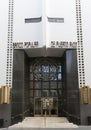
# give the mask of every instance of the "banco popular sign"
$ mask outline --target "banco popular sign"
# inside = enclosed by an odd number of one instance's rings
[[[77,48],[77,42],[73,42],[63,41],[51,41],[49,47],[54,48],[75,48],[73,49]],[[16,49],[23,49],[34,48],[38,48],[39,46],[39,42],[37,41],[33,41],[35,42],[14,42],[13,44],[13,48]]]

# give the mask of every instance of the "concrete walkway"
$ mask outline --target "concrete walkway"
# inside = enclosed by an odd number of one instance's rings
[[[70,122],[66,119],[68,118],[63,117],[59,118],[61,117],[28,117],[24,119],[24,121],[9,127],[10,130],[12,130],[16,128],[27,128],[25,129],[30,128],[78,128],[78,126],[72,123],[68,123]]]

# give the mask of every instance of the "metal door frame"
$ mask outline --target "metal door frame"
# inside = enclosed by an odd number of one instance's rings
[[[51,107],[50,109],[51,106],[49,102],[49,109],[44,109],[43,108],[43,104],[42,99],[44,98],[36,98],[38,97],[34,98],[34,116],[37,117],[45,117],[43,116],[50,117],[57,117],[58,115],[58,99],[59,98],[55,97],[52,99],[56,99],[57,103],[57,107],[56,105],[57,109],[57,114],[53,115],[51,112]],[[40,99],[41,105],[40,104],[41,109],[40,107],[41,113],[42,114],[36,114],[35,110],[36,112],[36,107],[35,109],[36,105],[37,104],[35,104],[37,99]],[[47,98],[43,97],[46,99],[51,99],[53,97],[45,97]],[[47,110],[49,111],[49,114],[47,114]],[[43,111],[45,111],[44,113],[43,115]],[[54,102],[53,101],[53,103],[54,103]]]

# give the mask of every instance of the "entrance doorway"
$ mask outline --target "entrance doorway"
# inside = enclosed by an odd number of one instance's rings
[[[53,98],[53,102],[55,99],[58,103],[57,102],[55,106],[59,109],[55,109],[58,111],[58,117],[66,116],[67,112],[77,117],[80,115],[79,102],[79,85],[78,80],[77,61],[77,51],[75,50],[66,50],[63,56],[63,57],[53,57],[31,57],[31,54],[27,55],[25,51],[25,50],[20,49],[20,50],[15,49],[14,52],[13,73],[12,86],[12,95],[11,108],[12,122],[18,122],[18,120],[22,120],[24,117],[28,117],[28,116],[32,117],[36,115],[44,116],[45,114],[45,109],[42,108],[42,98]],[[49,106],[46,111],[46,115],[57,115],[57,111],[56,113],[55,110],[49,110]],[[32,54],[33,52],[30,50],[27,51]],[[71,116],[71,120],[75,120]],[[54,55],[56,52],[53,51]],[[37,54],[35,48],[35,53]],[[80,119],[79,117],[76,121]]]
[[[44,117],[42,116],[51,117],[58,116],[58,98],[53,98],[47,97],[45,98],[35,98],[34,101],[34,116],[41,116]]]
[[[39,58],[35,59],[30,64],[30,102],[34,117],[35,116],[47,116],[49,117],[54,116],[58,116],[58,110],[60,111],[61,102],[62,96],[62,64],[60,59],[50,58]]]

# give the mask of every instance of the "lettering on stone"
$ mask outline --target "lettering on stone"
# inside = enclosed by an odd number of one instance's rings
[[[73,42],[63,41],[51,41],[51,47],[54,48],[77,48],[77,42]]]
[[[13,44],[13,48],[16,49],[24,49],[33,48],[37,48],[39,44],[38,41],[33,41],[35,42],[14,42]]]

